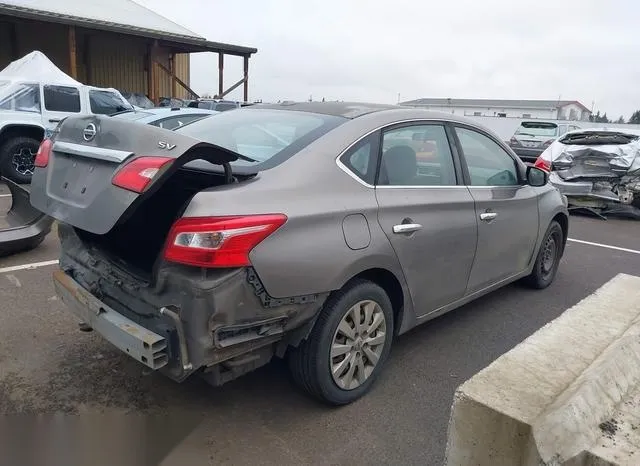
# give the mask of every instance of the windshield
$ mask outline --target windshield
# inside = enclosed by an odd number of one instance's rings
[[[557,134],[557,125],[552,123],[531,123],[525,122],[520,125],[516,131],[516,135],[540,136],[549,137],[555,137]]]
[[[235,161],[232,165],[253,165],[265,163],[265,169],[277,165],[335,127],[347,120],[341,117],[296,111],[249,108],[243,108],[218,114],[215,118],[206,118],[186,125],[176,131],[197,139],[220,146],[242,155],[246,158]]]

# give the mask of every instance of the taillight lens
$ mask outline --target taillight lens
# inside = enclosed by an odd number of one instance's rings
[[[112,184],[119,187],[138,193],[142,193],[150,184],[161,169],[166,167],[175,159],[168,157],[163,157],[143,156],[132,160],[119,170],[112,179]]]
[[[171,228],[165,249],[164,256],[167,261],[189,265],[209,268],[232,267],[242,267],[250,265],[249,253],[256,246],[286,222],[287,217],[282,214],[218,217],[203,217],[181,218]]]
[[[514,137],[512,137],[509,142],[511,146],[515,146],[519,145],[519,141]]]
[[[44,139],[41,143],[37,152],[34,162],[35,167],[43,168],[47,167],[48,164],[53,143],[50,139]]]
[[[554,142],[554,139],[550,139],[550,140],[545,141],[543,144],[544,147],[548,147],[550,145]]]
[[[543,170],[551,173],[552,165],[550,161],[545,159],[541,156],[539,156],[534,164],[535,167]]]

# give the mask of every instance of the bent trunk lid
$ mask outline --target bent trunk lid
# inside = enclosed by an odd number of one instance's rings
[[[224,165],[239,158],[238,154],[221,147],[210,144],[167,130],[148,125],[123,121],[105,116],[67,117],[55,131],[52,137],[53,145],[47,168],[36,168],[31,183],[31,202],[34,207],[58,220],[94,234],[104,234],[110,231],[126,213],[134,210],[136,206],[150,196],[180,167],[195,160],[204,160],[213,164]],[[166,170],[159,173],[154,177],[149,187],[141,194],[112,185],[112,178],[123,166],[140,156],[169,157],[175,159]]]

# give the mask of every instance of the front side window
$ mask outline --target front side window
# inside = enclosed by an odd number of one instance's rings
[[[6,84],[0,88],[0,110],[8,110],[37,113],[41,112],[39,85],[35,84],[18,83],[14,85]]]
[[[79,90],[75,87],[44,85],[44,99],[45,109],[49,111],[72,113],[79,113],[81,109]]]
[[[92,113],[109,115],[115,113],[131,109],[131,105],[126,104],[117,94],[107,91],[90,90],[89,93],[90,105]]]
[[[488,137],[476,131],[456,126],[455,130],[458,137],[470,177],[471,186],[514,186],[520,184],[515,160],[494,141]]]
[[[401,127],[383,132],[382,155],[378,180],[378,185],[387,186],[443,186],[456,185],[456,175],[451,150],[444,126],[436,124],[427,124]]]

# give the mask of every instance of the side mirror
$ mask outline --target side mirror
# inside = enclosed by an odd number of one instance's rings
[[[526,175],[527,183],[531,186],[536,187],[540,187],[546,185],[548,181],[548,173],[543,170],[533,166],[527,166]]]

